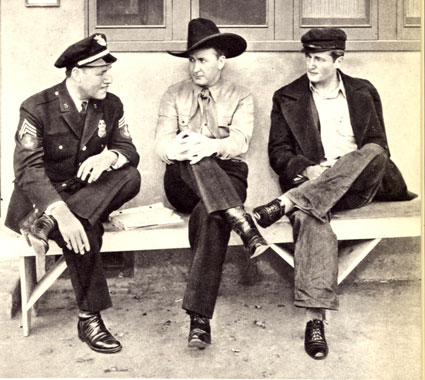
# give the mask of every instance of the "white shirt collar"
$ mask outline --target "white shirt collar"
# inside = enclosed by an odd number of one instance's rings
[[[82,102],[85,101],[89,102],[88,101],[90,100],[86,99],[81,100],[76,93],[73,92],[68,84],[68,81],[65,82],[66,88],[77,109],[80,113],[82,109]]]
[[[344,85],[339,71],[337,71],[338,87],[334,90],[324,96],[319,93],[312,82],[310,80],[309,82],[309,86],[312,93],[324,99],[336,98],[339,94],[340,91],[344,97],[346,97],[346,93]]]
[[[213,101],[217,102],[217,98],[221,89],[223,81],[222,77],[220,77],[217,81],[217,82],[213,84],[214,85],[208,87],[209,92],[210,90],[210,95]],[[193,83],[194,89],[194,94],[196,98],[199,94],[200,94],[203,89],[204,88]]]

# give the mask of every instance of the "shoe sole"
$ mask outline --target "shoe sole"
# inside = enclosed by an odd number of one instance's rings
[[[261,216],[257,213],[253,212],[253,217],[255,221],[260,227],[265,228],[266,228],[272,225],[275,222],[270,223],[266,223],[261,220]]]
[[[48,250],[48,244],[42,240],[37,238],[33,235],[30,233],[28,233],[26,237],[28,242],[29,239],[30,244],[33,248],[37,255],[45,255]]]
[[[328,355],[328,350],[323,350],[325,351],[318,352],[314,355],[306,350],[306,352],[309,356],[315,360],[324,360]]]
[[[267,251],[267,250],[271,247],[262,245],[262,246],[257,247],[253,255],[249,257],[251,258],[249,259],[253,259],[259,256]]]
[[[189,341],[188,346],[188,347],[193,348],[197,348],[201,350],[205,349],[209,344],[199,339],[193,339]]]
[[[109,354],[116,353],[122,350],[122,346],[116,347],[118,348],[104,350],[97,348],[96,348],[92,346],[84,339],[79,336],[79,339],[83,342],[87,344],[90,349],[96,352],[100,353]]]

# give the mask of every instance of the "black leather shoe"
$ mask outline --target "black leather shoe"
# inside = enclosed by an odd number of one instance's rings
[[[121,351],[122,347],[119,341],[116,340],[108,330],[107,330],[99,313],[94,313],[93,315],[87,318],[79,318],[78,325],[78,335],[81,341],[86,342],[89,347],[93,350],[97,352],[104,353],[115,353]]]
[[[251,259],[256,257],[260,255],[266,251],[269,247],[266,241],[262,236],[258,230],[251,216],[246,212],[244,208],[239,206],[239,207],[232,208],[225,211],[224,213],[233,230],[240,236],[245,246],[248,250]]]
[[[320,360],[324,359],[328,354],[328,346],[326,341],[324,329],[324,325],[322,321],[315,318],[314,320],[307,322],[305,333],[305,350],[309,356],[311,356],[313,359]]]
[[[48,241],[48,237],[51,232],[57,227],[57,223],[54,218],[45,214],[38,218],[32,221],[32,213],[27,219],[21,222],[21,232],[25,237],[29,245],[32,246],[36,253],[36,254],[41,255],[45,254],[48,250],[49,246]]]
[[[278,199],[274,199],[274,200],[265,205],[259,206],[253,209],[253,215],[255,219],[260,226],[264,228],[268,227],[280,219],[284,214],[284,205],[283,207]]]
[[[196,313],[190,312],[190,330],[188,340],[188,347],[194,347],[200,349],[205,349],[211,342],[211,330],[209,320],[207,317],[204,317]]]

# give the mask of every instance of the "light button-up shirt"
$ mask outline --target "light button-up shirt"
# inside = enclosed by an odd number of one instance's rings
[[[217,157],[221,159],[242,159],[247,151],[253,130],[254,122],[254,107],[252,94],[245,88],[221,77],[218,82],[209,88],[211,99],[211,103],[219,132]],[[199,105],[198,99],[202,88],[194,84],[190,78],[171,86],[165,93],[161,101],[155,139],[155,150],[162,160],[168,163],[167,151],[178,133],[185,130],[189,130],[204,134],[211,139],[215,137],[206,123]]]
[[[342,80],[338,74],[339,85],[335,90],[330,93],[323,96],[319,93],[311,82],[310,85],[320,122],[320,131],[321,139],[327,163],[323,164],[331,166],[339,157],[358,149],[351,124],[345,89]]]

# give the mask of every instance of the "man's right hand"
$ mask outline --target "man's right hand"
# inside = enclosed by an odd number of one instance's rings
[[[187,131],[183,131],[178,134],[173,141],[169,148],[167,152],[167,156],[169,160],[174,160],[181,161],[188,160],[189,156],[188,152],[190,147],[188,145],[185,141],[185,137],[186,138],[191,134]]]
[[[301,174],[308,178],[310,180],[312,180],[319,177],[327,168],[319,165],[311,165],[313,166],[308,166],[307,168],[303,170]]]
[[[65,203],[58,205],[52,209],[51,213],[53,217],[57,220],[59,230],[65,242],[68,249],[71,250],[71,249],[76,253],[84,254],[85,252],[90,250],[90,246],[87,235],[82,224],[74,215],[70,210]]]

